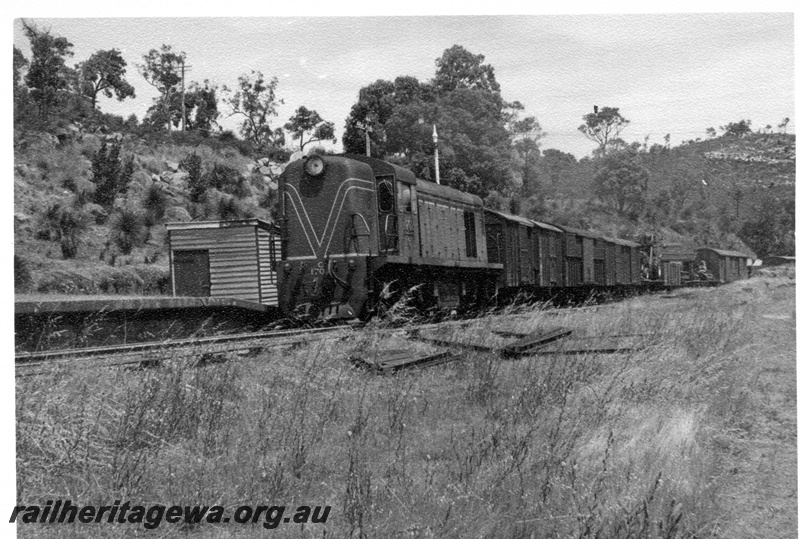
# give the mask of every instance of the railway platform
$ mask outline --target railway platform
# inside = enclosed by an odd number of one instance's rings
[[[29,351],[76,348],[156,341],[239,331],[255,331],[278,318],[278,311],[276,307],[236,298],[204,297],[126,296],[66,296],[18,295],[15,299],[15,328],[16,346],[18,350]]]

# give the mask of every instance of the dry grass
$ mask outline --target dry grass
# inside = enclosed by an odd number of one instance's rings
[[[499,338],[491,329],[522,331],[555,326],[574,327],[580,335],[647,334],[648,348],[632,354],[534,356],[513,361],[469,351],[464,360],[421,371],[379,377],[352,368],[345,358],[379,348],[426,347],[391,336],[376,324],[348,342],[327,342],[196,368],[190,359],[173,358],[165,366],[141,371],[107,369],[95,372],[61,370],[17,382],[17,449],[18,497],[23,504],[61,497],[85,504],[125,499],[143,503],[332,505],[327,526],[282,525],[271,534],[288,537],[683,537],[796,536],[795,304],[793,275],[755,279],[715,289],[686,291],[681,299],[643,297],[616,304],[558,314],[543,309],[447,325],[446,337],[485,343]],[[185,532],[196,537],[248,536],[263,529],[231,524],[223,526],[197,526]],[[80,535],[112,536],[142,532],[132,525],[79,527]],[[70,536],[71,527],[19,526],[22,535]],[[179,531],[163,523],[160,535]]]

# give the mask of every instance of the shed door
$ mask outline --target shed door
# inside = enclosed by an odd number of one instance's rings
[[[209,254],[209,250],[185,250],[183,251],[174,251],[173,256],[174,274],[175,284],[174,288],[176,296],[205,297],[209,297],[211,288],[210,283]]]

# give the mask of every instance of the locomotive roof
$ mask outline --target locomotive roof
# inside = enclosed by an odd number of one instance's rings
[[[380,159],[354,154],[344,154],[343,157],[359,161],[369,165],[373,170],[373,174],[377,176],[390,174],[395,176],[395,178],[405,183],[413,185],[417,183],[417,179],[411,171]]]
[[[462,192],[453,188],[431,182],[425,180],[417,179],[416,181],[418,193],[428,194],[449,200],[459,202],[464,204],[482,207],[483,203],[482,199],[478,196]]]

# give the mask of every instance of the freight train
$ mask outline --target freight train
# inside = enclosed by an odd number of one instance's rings
[[[452,310],[486,306],[498,297],[523,295],[534,298],[567,297],[578,300],[592,294],[627,294],[649,286],[641,277],[642,257],[637,243],[489,210],[479,197],[415,177],[411,171],[378,159],[348,154],[337,156],[314,155],[289,163],[279,180],[280,210],[280,261],[276,264],[278,304],[283,314],[328,319],[369,317],[384,303],[413,288],[419,304],[439,309]]]

